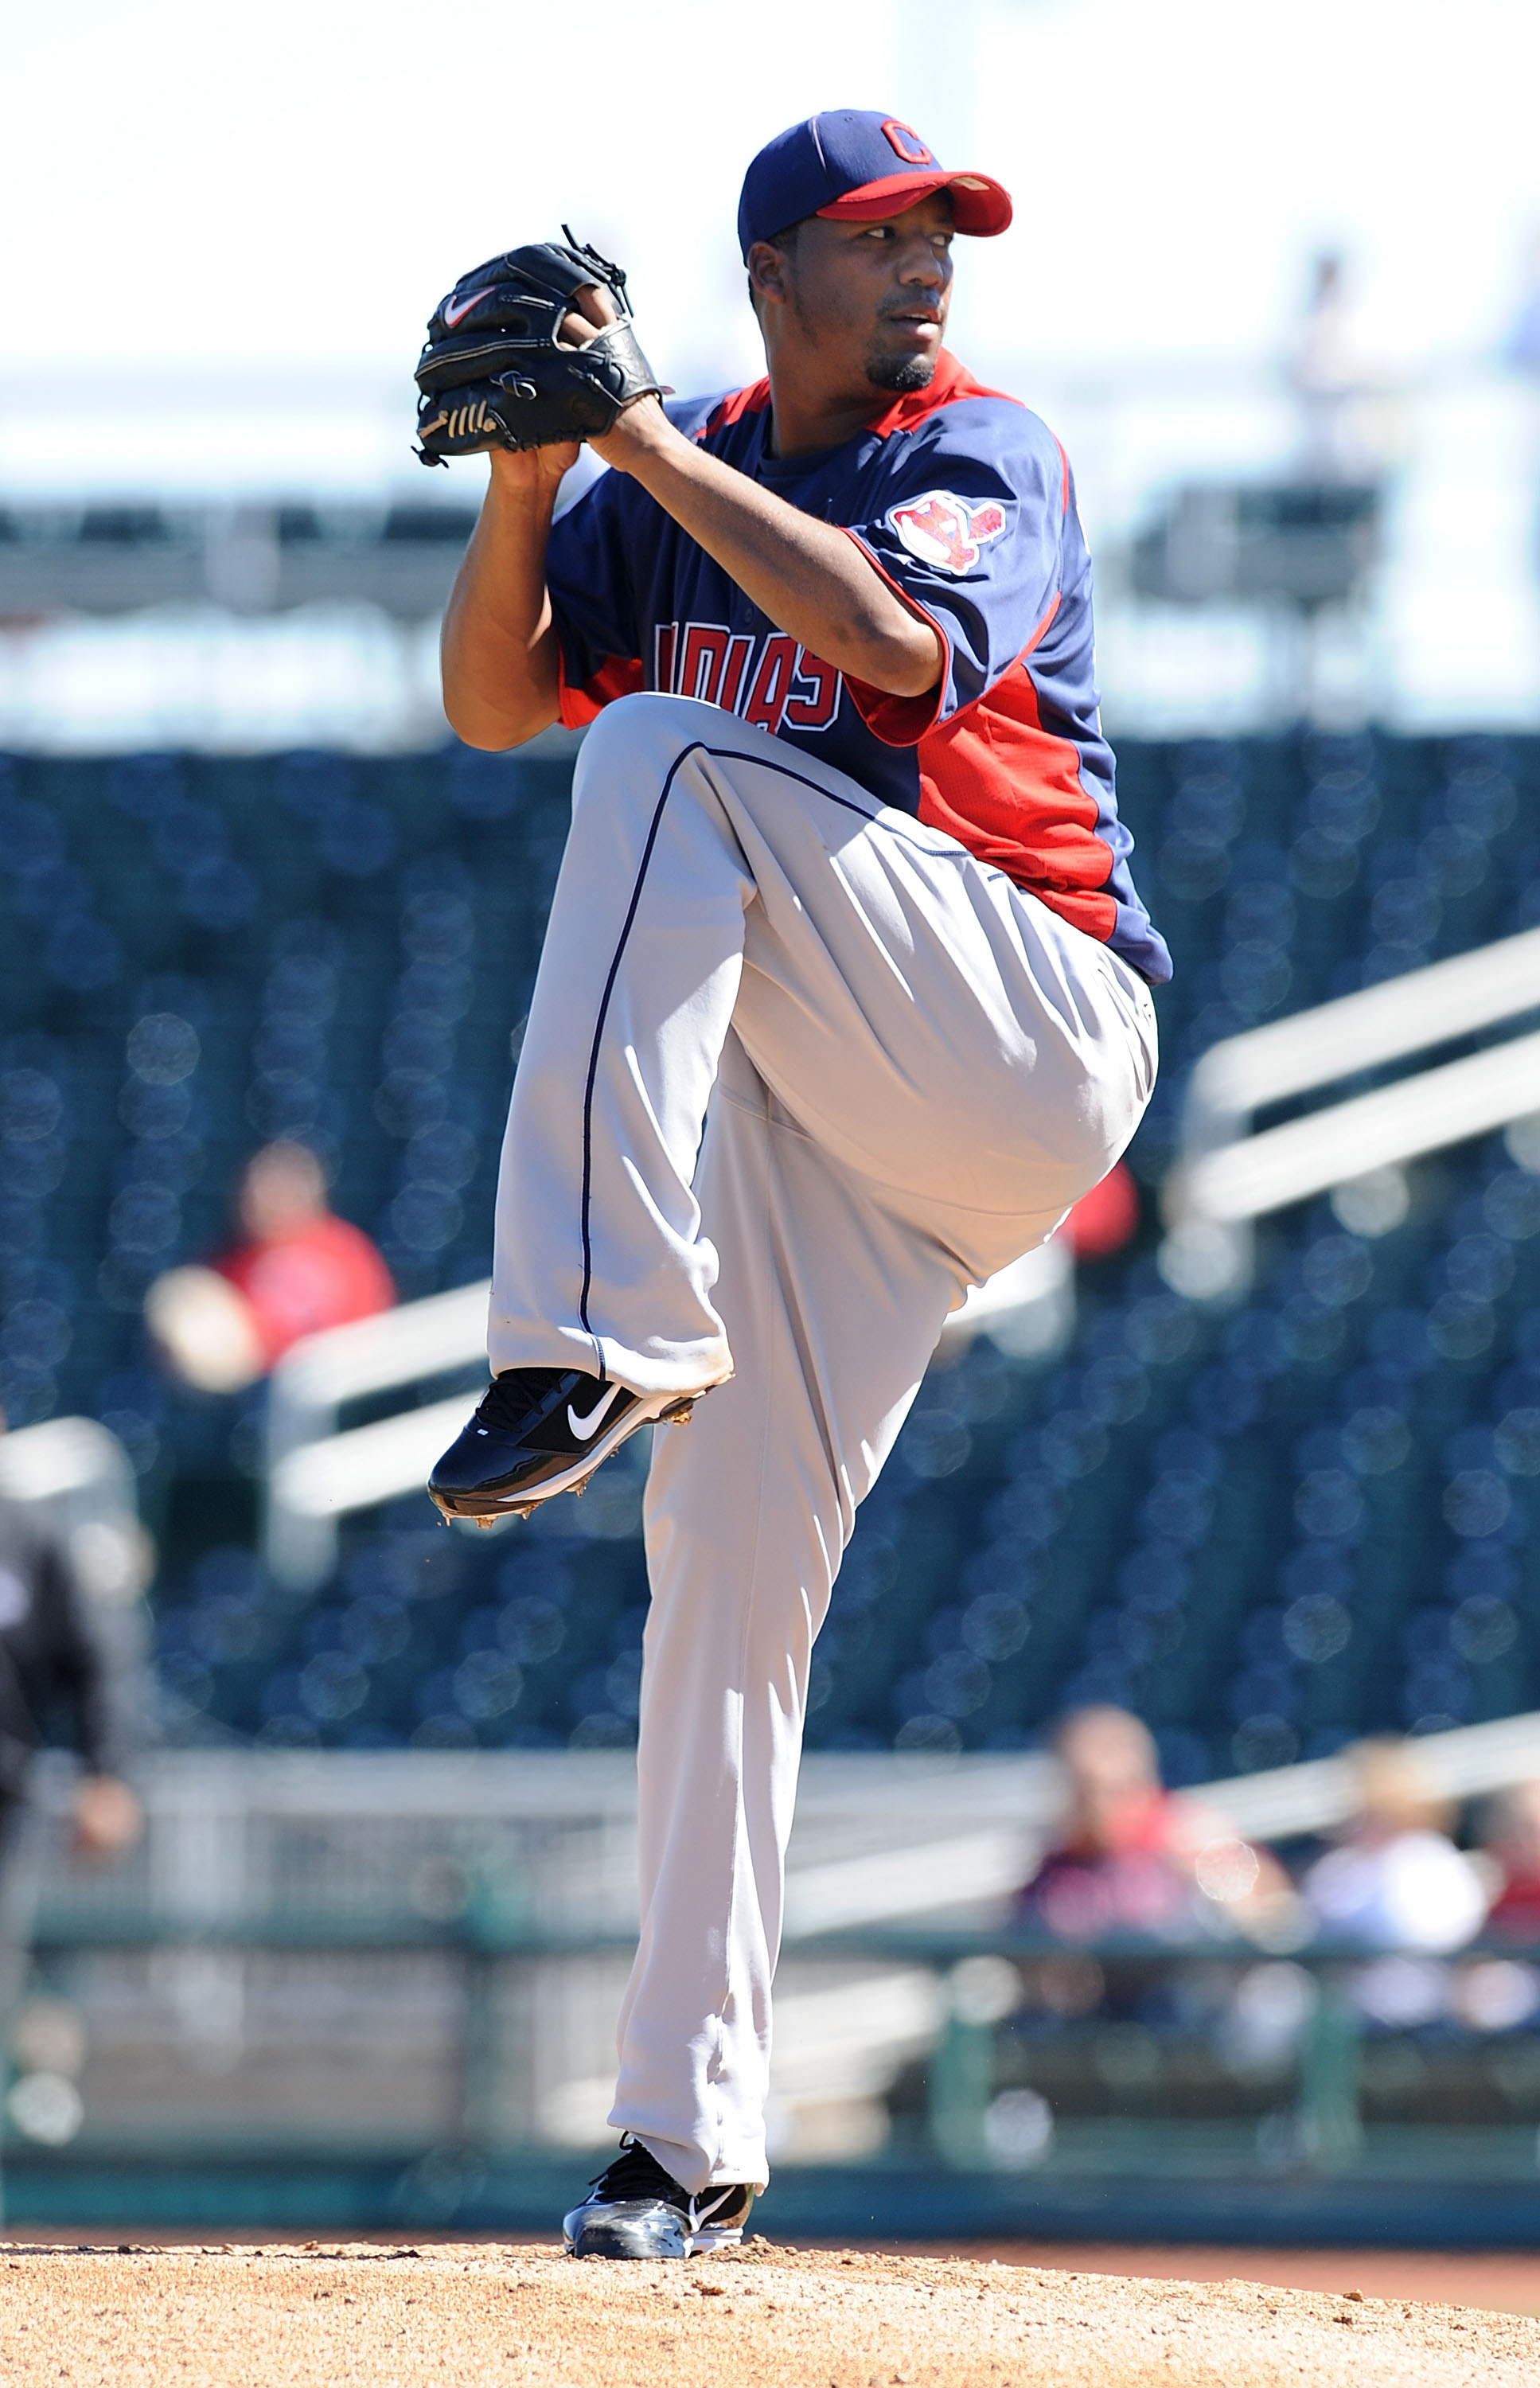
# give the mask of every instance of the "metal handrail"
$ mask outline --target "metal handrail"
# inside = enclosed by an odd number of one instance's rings
[[[1361,1176],[1490,1131],[1540,1110],[1540,1035],[1523,1036],[1257,1133],[1250,1125],[1268,1107],[1508,1022],[1540,1007],[1540,931],[1533,929],[1218,1042],[1204,1054],[1193,1071],[1182,1114],[1179,1157],[1163,1187],[1162,1204],[1168,1230],[1162,1266],[1179,1290],[1218,1295],[1242,1290],[1251,1275],[1253,1220]]]
[[[1540,928],[1469,951],[1226,1039],[1211,1046],[1193,1067],[1184,1107],[1181,1137],[1184,1155],[1232,1141],[1249,1118],[1267,1106],[1471,1034],[1540,1006]]]
[[[1540,1033],[1511,1041],[1202,1154],[1184,1169],[1168,1200],[1178,1217],[1195,1215],[1224,1226],[1243,1223],[1358,1177],[1489,1132],[1535,1110],[1540,1101]]]
[[[343,1404],[472,1367],[485,1357],[490,1281],[484,1280],[299,1340],[275,1365],[268,1391],[262,1555],[274,1580],[293,1590],[309,1589],[325,1579],[335,1563],[338,1518],[350,1510],[419,1487],[463,1410],[463,1402],[400,1412],[398,1416],[338,1435],[337,1417]]]

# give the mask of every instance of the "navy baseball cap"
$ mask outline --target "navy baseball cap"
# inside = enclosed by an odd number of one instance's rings
[[[1006,231],[1014,216],[1011,197],[998,182],[973,171],[948,171],[913,127],[879,110],[827,110],[788,129],[764,146],[748,168],[738,208],[738,229],[745,261],[751,246],[814,214],[841,220],[881,221],[944,187],[953,194],[955,229],[962,234],[991,236]]]

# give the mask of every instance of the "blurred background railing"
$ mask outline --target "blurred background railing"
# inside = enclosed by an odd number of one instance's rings
[[[1258,1945],[1214,1903],[1203,1926],[1067,1942],[1003,1917],[1000,1900],[1050,1841],[1060,1797],[1051,1763],[812,1759],[795,1839],[771,2096],[781,2227],[898,2227],[922,2202],[929,2228],[1258,2237],[1384,2231],[1424,2242],[1529,2241],[1540,2211],[1540,1950],[1509,1937],[1444,1959],[1370,1948]],[[147,1774],[147,1842],[110,1883],[55,1878],[42,1913],[34,1987],[19,2020],[7,2160],[12,2199],[32,2218],[99,2222],[120,2216],[214,2225],[302,2215],[318,2224],[540,2227],[577,2159],[605,2145],[615,2009],[634,1931],[633,1780],[625,1759],[208,1758],[163,1758]],[[1535,1753],[1540,1718],[1502,1747],[1464,1735],[1428,1754],[1456,1778],[1484,1785]]]

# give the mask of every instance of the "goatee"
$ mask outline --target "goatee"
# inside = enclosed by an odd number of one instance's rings
[[[876,387],[896,393],[908,393],[927,388],[934,377],[935,361],[919,355],[901,358],[873,353],[865,362],[865,370],[867,380]]]

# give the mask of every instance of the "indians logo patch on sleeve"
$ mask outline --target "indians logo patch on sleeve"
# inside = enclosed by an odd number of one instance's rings
[[[924,565],[958,575],[969,570],[978,563],[983,545],[999,538],[1008,527],[1005,507],[995,501],[973,504],[953,493],[940,489],[893,506],[884,519],[906,549]]]

